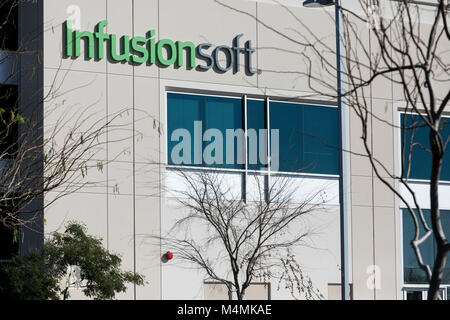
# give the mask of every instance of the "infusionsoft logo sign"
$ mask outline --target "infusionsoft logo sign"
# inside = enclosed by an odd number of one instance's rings
[[[65,33],[65,53],[66,57],[78,58],[81,54],[82,39],[85,44],[85,58],[100,60],[105,58],[105,43],[107,58],[115,62],[127,62],[137,64],[145,63],[149,65],[155,64],[164,67],[174,65],[178,67],[184,66],[186,56],[186,68],[195,68],[200,71],[205,71],[211,69],[223,73],[232,69],[235,73],[240,71],[242,58],[245,64],[245,71],[249,76],[259,72],[253,68],[253,55],[256,51],[252,46],[251,40],[246,41],[244,45],[240,46],[240,40],[243,34],[237,35],[233,40],[233,46],[220,45],[212,49],[212,44],[204,43],[197,45],[190,41],[175,41],[168,39],[162,39],[158,41],[154,38],[156,30],[149,30],[145,36],[139,36],[131,37],[124,34],[119,41],[117,35],[105,33],[105,29],[108,24],[107,20],[100,21],[96,26],[94,32],[86,31],[72,30],[72,23],[69,19],[64,23]],[[201,64],[196,62],[202,60]]]

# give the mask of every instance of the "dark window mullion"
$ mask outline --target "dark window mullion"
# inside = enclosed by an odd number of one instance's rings
[[[268,98],[267,97],[264,101],[264,119],[265,139],[265,145],[266,149],[265,156],[265,163],[267,163],[263,166],[268,170],[271,165],[268,160],[268,155],[271,154],[271,142],[269,139],[270,132],[269,131],[270,125],[269,120],[270,122],[269,116],[270,118],[269,111],[270,113],[269,107],[269,103],[270,103]],[[259,138],[259,132],[258,134],[258,140]]]
[[[248,137],[247,133],[248,129],[248,112],[247,97],[245,94],[242,98],[242,110],[241,114],[242,122],[242,128],[244,132],[243,150],[244,160],[244,173],[242,179],[243,179],[242,190],[242,200],[247,203],[247,193],[248,167]]]
[[[203,140],[203,136],[206,130],[207,126],[207,98],[205,95],[202,100],[203,102],[201,106],[202,113],[202,117],[201,119],[202,123],[202,127],[201,148],[201,156],[200,154],[201,160],[201,167],[206,166],[206,165],[204,162],[203,156],[203,152],[206,146],[206,142]]]
[[[242,129],[244,133],[244,137],[243,146],[240,146],[244,148],[243,152],[244,158],[244,170],[247,171],[248,169],[248,138],[247,133],[248,129],[247,125],[248,113],[248,109],[246,101],[247,101],[247,97],[245,94],[242,98],[242,104],[241,121]]]
[[[300,127],[301,133],[300,131],[301,137],[301,155],[300,153],[301,161],[300,159],[301,166],[300,170],[304,170],[306,168],[305,157],[305,113],[305,109],[304,105],[300,105],[301,111],[301,118],[302,116],[301,123],[301,129]]]

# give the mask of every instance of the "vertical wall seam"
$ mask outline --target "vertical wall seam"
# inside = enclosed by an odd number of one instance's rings
[[[245,170],[243,178],[242,197],[243,201],[247,204],[247,189],[248,181],[247,183],[248,177],[248,160],[249,162],[248,155],[248,131],[247,124],[248,118],[247,109],[248,111],[247,102],[247,95],[244,95],[242,103],[243,107],[243,117],[244,139],[244,148],[245,156],[244,154],[245,164]]]
[[[258,2],[255,2],[256,8],[256,17],[255,21],[256,27],[256,39],[257,57],[257,71],[260,71],[259,70],[259,53],[260,55],[259,46],[259,40],[258,23]],[[257,72],[256,77],[257,75],[257,88],[259,88],[259,76],[260,76],[259,72]]]
[[[397,239],[397,217],[398,213],[396,203],[397,205],[397,201],[395,193],[393,200],[394,208],[394,248],[394,255],[395,285],[394,283],[395,290],[395,294],[396,300],[398,297],[398,275],[397,271],[398,267],[397,244],[398,246]],[[396,161],[396,157],[395,140],[396,138],[394,125],[391,126],[393,140],[393,144],[392,161],[392,169],[395,174]],[[394,88],[393,81],[391,81],[391,98],[392,110],[391,108],[392,121],[393,125],[395,123],[394,112],[394,93],[393,95]],[[397,186],[394,179],[393,184],[394,188]],[[391,38],[392,38],[392,30],[389,30]],[[392,53],[392,47],[391,49],[391,55]]]
[[[109,124],[106,127],[106,225],[107,233],[106,231],[107,244],[107,248],[109,251],[109,243],[110,239],[109,234]],[[106,124],[108,124],[109,120],[109,84],[108,63],[105,63],[105,67],[106,89]],[[108,20],[108,4],[107,0],[105,0],[105,11],[106,20]],[[108,32],[108,24],[106,27],[106,32]]]
[[[136,169],[136,159],[135,136],[135,79],[135,66],[134,63],[132,67],[133,77],[132,83],[133,89],[132,101],[133,107],[132,119],[133,121],[133,141],[132,145],[133,149],[133,243],[134,265],[134,274],[136,274]],[[135,22],[134,18],[135,10],[135,0],[132,0],[132,36],[135,37]],[[134,284],[134,300],[136,300],[136,284]]]
[[[163,282],[162,265],[161,261],[159,262],[160,268],[159,272],[160,274],[160,279],[159,284],[160,288],[159,292],[160,300],[162,300],[162,292]],[[159,217],[159,234],[161,237],[162,229],[162,200],[160,196]],[[160,0],[157,0],[157,4],[158,20],[157,22],[158,28],[157,32],[159,40],[160,36]],[[158,97],[158,101],[159,119],[159,126],[161,126],[161,92],[159,92]],[[163,185],[162,184],[162,176],[161,163],[158,170],[159,172],[159,190],[162,190]],[[161,79],[160,68],[158,68],[158,90],[161,91]],[[161,137],[159,137],[158,142],[159,152],[161,156]],[[162,248],[162,241],[160,237],[159,245],[160,251],[160,255]]]
[[[373,266],[372,271],[374,274],[374,278],[376,275],[376,256],[375,233],[375,204],[374,200],[375,196],[374,187],[375,187],[374,182],[374,167],[371,171],[372,201],[372,247],[373,253],[372,251]],[[375,157],[374,142],[374,138],[373,114],[374,110],[373,101],[373,84],[371,84],[369,92],[370,92],[370,124],[371,132],[370,136],[372,157]],[[372,52],[371,38],[371,34],[369,31],[369,49],[370,55]],[[374,296],[374,300],[376,300],[376,289],[377,291],[376,285],[374,285],[373,292]],[[372,61],[369,57],[370,70],[373,70],[372,65]],[[373,280],[376,281],[376,279]]]

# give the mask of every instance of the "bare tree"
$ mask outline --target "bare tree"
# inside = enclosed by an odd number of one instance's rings
[[[385,17],[386,11],[382,1],[376,1],[360,1],[361,11],[357,13],[342,7],[343,27],[342,35],[345,60],[343,74],[345,90],[342,95],[346,105],[350,106],[360,120],[362,128],[362,136],[365,152],[377,177],[398,197],[408,209],[415,226],[415,234],[411,242],[420,267],[425,271],[430,285],[428,295],[429,299],[439,299],[439,289],[450,247],[441,223],[438,190],[444,155],[449,137],[444,135],[442,128],[445,124],[442,117],[450,98],[449,88],[442,88],[441,84],[450,81],[448,54],[444,54],[448,48],[450,37],[448,26],[448,7],[444,0],[437,1],[431,28],[426,28],[422,20],[423,8],[408,1],[400,1],[390,5],[393,17]],[[394,172],[374,154],[370,139],[371,118],[375,116],[367,92],[368,86],[381,79],[393,82],[396,89],[402,91],[405,104],[403,110],[404,118],[399,126],[393,122],[388,124],[402,130],[403,139],[401,149],[402,163],[401,172]],[[422,148],[430,154],[429,167],[430,206],[431,226],[427,222],[415,191],[410,184],[411,165],[414,160],[413,155],[414,148]],[[432,268],[424,262],[419,245],[432,235],[437,245],[437,254]],[[362,40],[358,35],[358,27],[362,22],[370,27],[370,35],[377,43],[376,48],[365,48]],[[427,128],[430,140],[424,146],[414,139],[414,135],[421,126]],[[311,88],[315,87],[314,83],[327,83],[317,78],[311,72],[307,74],[311,82]],[[317,50],[321,44],[315,44],[316,57],[325,63],[324,56]],[[331,76],[335,68],[327,61],[325,69]],[[408,124],[407,120],[411,113],[420,118]],[[392,180],[403,186],[409,197],[398,189]],[[420,233],[421,226],[425,231],[424,235]],[[374,121],[386,121],[381,118]]]
[[[314,287],[312,280],[304,271],[296,259],[295,255],[288,250],[287,256],[281,259],[282,265],[284,269],[280,276],[278,285],[278,289],[284,285],[286,289],[288,289],[291,295],[294,299],[299,300],[303,298],[307,300],[322,300],[325,298],[322,294],[318,289]]]
[[[249,197],[246,202],[235,191],[223,175],[217,172],[205,170],[194,171],[179,170],[175,171],[184,185],[180,190],[171,190],[181,208],[187,213],[179,216],[170,230],[162,239],[163,245],[173,248],[178,258],[204,271],[209,279],[226,285],[229,291],[239,300],[243,299],[247,289],[253,281],[278,277],[283,281],[288,281],[291,285],[291,291],[296,289],[292,286],[308,286],[307,282],[294,284],[294,280],[290,275],[292,271],[299,267],[289,254],[289,250],[301,245],[308,245],[307,237],[313,233],[309,225],[302,219],[322,206],[324,202],[321,191],[306,194],[300,202],[294,199],[296,189],[292,184],[292,179],[281,177],[272,177],[272,182],[267,186],[262,177],[254,177],[254,190],[249,192]]]
[[[339,70],[342,77],[340,97],[344,106],[357,116],[361,124],[361,137],[365,152],[359,153],[349,149],[343,151],[359,156],[367,157],[377,178],[398,197],[407,209],[415,226],[415,234],[411,244],[420,267],[426,273],[429,283],[428,299],[439,299],[439,288],[443,275],[450,244],[442,227],[438,191],[443,162],[449,137],[443,129],[448,123],[442,118],[448,108],[450,93],[448,84],[450,80],[449,57],[450,32],[449,21],[450,3],[446,0],[422,1],[399,0],[389,1],[381,0],[335,1],[341,17],[340,37],[342,68],[338,70],[336,62],[336,47],[331,39],[318,36],[313,28],[302,21],[283,1],[271,1],[283,8],[288,16],[292,17],[297,23],[289,28],[296,35],[287,34],[286,30],[270,24],[249,13],[234,7],[221,0],[214,0],[218,4],[236,12],[253,18],[264,27],[298,48],[288,52],[302,58],[305,66],[304,71],[297,71],[296,65],[288,72],[308,79],[308,84],[314,95],[338,100],[336,86]],[[394,171],[373,150],[370,134],[373,120],[402,131],[403,140],[401,148],[402,166],[400,172]],[[373,108],[370,92],[372,85],[385,80],[403,100],[404,106],[400,110],[405,115],[401,124],[378,117]],[[431,225],[427,223],[416,193],[411,184],[411,164],[414,160],[413,152],[417,147],[429,153],[429,190]],[[433,266],[426,263],[422,257],[420,245],[433,235],[437,250]],[[428,143],[421,143],[413,138],[419,129],[428,131]],[[335,25],[334,11],[328,10],[328,16],[330,27]],[[366,44],[369,38],[375,40],[370,47]],[[261,72],[278,72],[281,70],[265,70]],[[413,115],[417,116],[414,121],[408,121]],[[405,191],[401,192],[398,186],[402,186]]]

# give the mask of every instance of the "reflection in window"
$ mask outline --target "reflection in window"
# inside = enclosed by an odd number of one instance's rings
[[[279,102],[270,102],[270,123],[271,129],[279,129],[280,140],[279,153],[280,151],[279,167],[279,171],[286,172],[301,172],[323,174],[339,174],[338,161],[338,119],[337,108],[295,103]]]
[[[423,300],[423,296],[422,291],[408,291],[406,295],[406,300]]]
[[[302,115],[302,107],[294,103],[274,102],[270,102],[270,129],[279,129],[279,171],[286,172],[299,172],[303,168],[302,157],[303,150],[302,125],[303,116]]]
[[[206,166],[234,169],[243,169],[245,164],[243,120],[242,103],[241,99],[218,97],[204,97],[205,106],[203,123],[204,127],[203,161]],[[217,145],[217,149],[212,147]]]
[[[304,113],[303,118],[304,142],[303,159],[304,172],[321,173],[325,174],[330,173],[339,174],[338,159],[339,154],[338,147],[338,109],[331,107],[325,107],[308,105],[304,105],[303,110]]]
[[[245,169],[247,165],[248,170],[267,170],[268,142],[270,140],[271,171],[325,174],[339,174],[338,163],[338,119],[337,108],[288,102],[268,101],[261,99],[244,99],[244,97],[222,97],[169,92],[167,96],[168,160],[168,164],[224,168],[229,169]],[[247,151],[245,147],[245,128],[247,128]]]
[[[430,150],[429,137],[429,129],[423,122],[419,115],[401,114],[401,124],[404,129],[402,132],[402,146],[404,145],[406,151],[403,153],[404,175],[406,178],[408,166],[410,166],[410,172],[408,177],[414,179],[422,179],[429,180],[431,172],[431,154],[426,150]],[[450,181],[450,154],[445,151],[440,179],[446,181]],[[443,117],[441,121],[440,132],[445,143],[450,135],[450,118]],[[411,163],[409,163],[409,154],[408,150],[412,144],[411,157]]]
[[[168,125],[168,163],[176,165],[203,166],[236,169],[242,169],[245,162],[243,148],[243,141],[244,137],[242,127],[243,117],[241,100],[237,98],[228,98],[172,93],[168,93],[167,119]],[[227,129],[235,130],[232,143],[226,144]]]
[[[410,241],[414,238],[415,232],[414,224],[410,215],[407,209],[403,209],[403,246],[404,278],[404,282],[408,284],[426,284],[427,280],[426,273],[419,266]],[[433,266],[436,255],[436,245],[433,236],[430,236],[419,246],[424,262],[432,268]],[[444,232],[446,233],[447,237],[450,235],[450,211],[441,210],[441,220]],[[442,281],[442,284],[450,284],[450,267],[447,262]],[[431,226],[430,215],[429,210],[423,210],[425,218],[428,225]],[[420,225],[420,234],[423,235],[424,231],[423,226]]]
[[[266,113],[266,109],[264,100],[257,100],[247,99],[247,116],[248,144],[248,170],[262,170],[267,168],[267,151],[266,147],[267,143],[266,131],[267,127]]]

